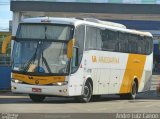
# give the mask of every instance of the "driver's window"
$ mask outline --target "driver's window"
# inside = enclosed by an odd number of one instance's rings
[[[78,65],[79,60],[78,55],[78,48],[74,47],[73,50],[73,54],[72,63],[72,67],[77,67]]]
[[[85,31],[85,26],[83,25],[78,26],[75,30],[75,45],[73,51],[72,66],[72,72],[75,72],[78,68],[81,62],[83,53],[84,45]]]

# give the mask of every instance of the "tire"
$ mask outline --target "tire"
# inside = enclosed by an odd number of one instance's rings
[[[134,81],[132,84],[131,92],[127,94],[120,94],[120,98],[123,99],[128,99],[132,100],[136,98],[137,93],[138,89],[136,82]]]
[[[135,81],[134,81],[132,85],[131,93],[129,95],[129,99],[135,99],[138,91],[138,87]]]
[[[44,95],[41,95],[29,94],[30,99],[34,102],[44,102],[42,101],[46,98],[45,97]]]
[[[92,87],[91,83],[87,81],[85,84],[84,88],[83,93],[81,96],[77,97],[75,97],[76,101],[83,103],[86,103],[90,101],[92,96]]]

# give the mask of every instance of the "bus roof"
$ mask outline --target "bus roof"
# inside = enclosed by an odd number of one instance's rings
[[[21,21],[23,22],[20,23],[50,23],[65,24],[74,25],[75,27],[81,24],[86,24],[90,25],[104,29],[107,29],[115,31],[121,31],[119,32],[134,34],[142,36],[147,36],[152,37],[152,34],[149,32],[145,32],[131,29],[127,29],[126,26],[125,26],[122,24],[106,21],[98,20],[99,19],[85,18],[65,18],[49,17],[37,17],[35,18],[27,18]]]

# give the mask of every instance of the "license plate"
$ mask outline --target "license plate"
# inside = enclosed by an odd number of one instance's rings
[[[32,88],[32,92],[41,92],[43,90],[40,88]]]

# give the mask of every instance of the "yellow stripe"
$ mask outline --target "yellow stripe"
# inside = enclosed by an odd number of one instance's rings
[[[16,79],[24,82],[30,84],[36,84],[43,85],[55,83],[60,82],[64,82],[65,80],[65,76],[32,76],[20,74],[14,73],[12,73],[12,79]]]
[[[138,85],[140,85],[141,80],[143,72],[146,59],[146,56],[144,55],[133,54],[129,54],[128,59],[127,65],[126,68],[123,79],[120,90],[119,94],[120,93],[129,93],[131,90],[131,86],[134,78],[136,77],[138,80]]]

